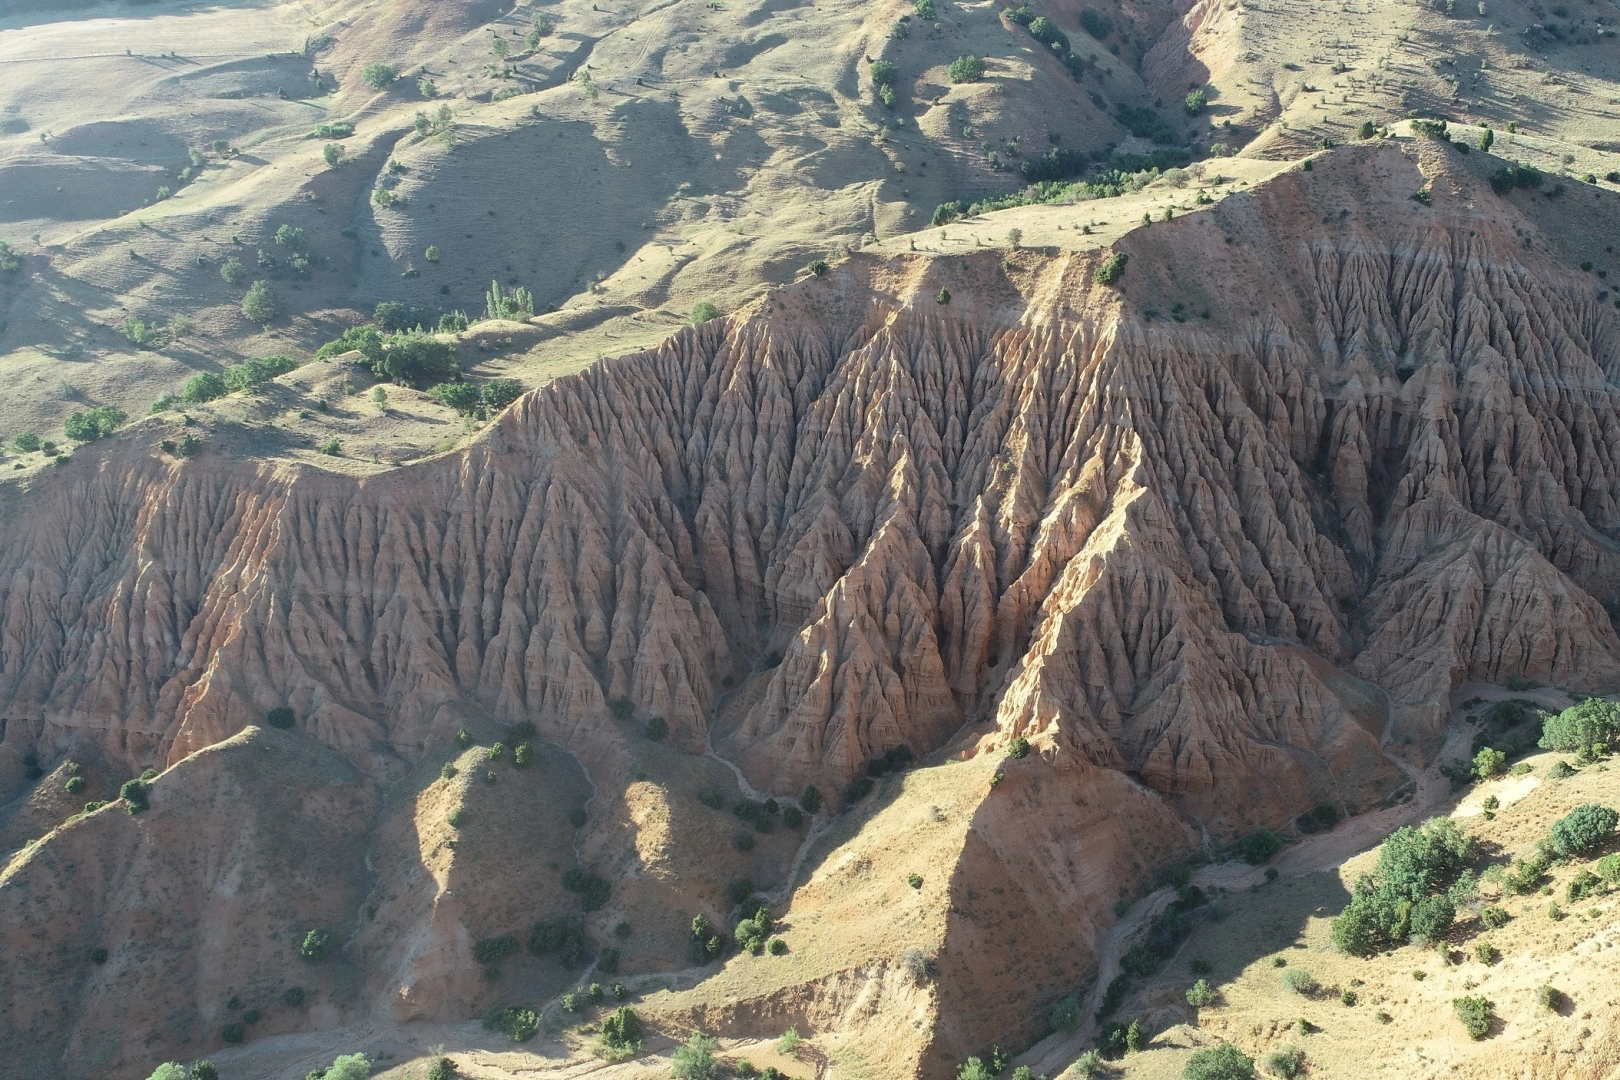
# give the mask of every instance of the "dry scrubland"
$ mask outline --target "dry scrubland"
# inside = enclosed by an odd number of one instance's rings
[[[229,1080],[299,1076],[363,1050],[387,1077],[427,1078],[439,1044],[466,1076],[663,1076],[693,1030],[719,1035],[722,1056],[797,1078],[949,1077],[999,1044],[1037,1076],[1069,1070],[1109,1022],[1141,1021],[1145,1047],[1106,1067],[1113,1075],[1178,1077],[1195,1048],[1225,1039],[1258,1058],[1297,1046],[1308,1073],[1610,1078],[1616,1068],[1610,892],[1548,917],[1574,866],[1488,931],[1470,907],[1439,951],[1408,945],[1363,961],[1333,951],[1327,928],[1386,833],[1451,814],[1499,864],[1581,801],[1620,802],[1606,761],[1555,779],[1551,756],[1455,795],[1447,775],[1470,756],[1480,701],[1522,696],[1549,710],[1620,688],[1620,307],[1610,283],[1620,225],[1615,4],[1393,3],[767,3],[114,5],[35,10],[0,2],[0,435],[0,1051],[22,1077],[144,1079],[160,1061],[211,1057]],[[1108,988],[1175,893],[1159,886],[1180,865],[1212,900],[1156,971]],[[620,1002],[641,1018],[642,1056],[612,1064],[596,1053]],[[1450,1006],[1464,992],[1492,1000],[1496,1026],[1470,1041]],[[1293,840],[1265,870],[1227,858],[1262,828]],[[352,336],[368,318],[429,334]],[[1187,1004],[1200,960],[1214,1000]]]

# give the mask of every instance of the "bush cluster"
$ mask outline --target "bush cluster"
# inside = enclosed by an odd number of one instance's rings
[[[315,354],[315,359],[322,360],[341,355],[353,351],[359,351],[368,363],[375,364],[381,360],[383,340],[382,333],[376,325],[367,324],[347,329],[343,335],[321,346]]]
[[[432,387],[426,394],[447,407],[467,416],[479,415],[486,416],[497,412],[522,394],[522,385],[517,379],[499,378],[490,381],[479,387],[467,382],[446,382]]]
[[[132,816],[144,811],[149,808],[148,791],[151,783],[143,777],[129,780],[122,785],[119,792],[119,798],[126,803],[128,811]]]
[[[486,1015],[483,1022],[484,1029],[503,1032],[514,1042],[523,1042],[533,1037],[539,1030],[539,1017],[533,1010],[517,1006],[493,1007]]]
[[[1152,975],[1194,929],[1192,912],[1207,903],[1208,898],[1198,887],[1190,884],[1182,887],[1176,900],[1172,902],[1152,921],[1143,937],[1131,945],[1121,959],[1121,968],[1124,975],[1146,977]],[[1126,987],[1121,986],[1118,996],[1122,997]]]
[[[1609,840],[1620,820],[1620,815],[1613,809],[1597,804],[1584,804],[1574,809],[1571,813],[1554,823],[1551,832],[1551,845],[1554,852],[1561,857],[1586,856],[1594,852]]]
[[[473,949],[474,959],[481,965],[495,964],[506,957],[518,953],[521,947],[518,938],[511,933],[491,938],[481,939],[476,942]]]
[[[1450,819],[1437,819],[1417,828],[1406,826],[1395,831],[1383,844],[1374,873],[1357,881],[1351,902],[1332,923],[1331,938],[1338,947],[1351,955],[1369,956],[1383,948],[1418,938],[1435,941],[1445,936],[1455,918],[1456,900],[1447,893],[1477,857],[1477,842],[1460,831]]]
[[[762,954],[774,924],[771,915],[763,903],[756,899],[751,899],[743,904],[743,916],[739,921],[734,932],[734,938],[739,948],[743,949],[756,956]]]
[[[562,884],[564,888],[580,896],[582,909],[587,912],[598,910],[605,905],[611,894],[611,887],[609,882],[595,874],[576,867],[572,868],[563,875]]]
[[[691,951],[694,960],[699,963],[706,963],[719,957],[724,952],[725,938],[701,913],[692,920],[690,931]]]
[[[640,1021],[633,1009],[627,1006],[621,1006],[603,1019],[597,1051],[600,1056],[614,1062],[626,1060],[639,1052],[642,1046]]]
[[[581,923],[576,919],[563,918],[558,920],[537,922],[531,930],[528,940],[528,950],[535,955],[554,953],[564,966],[572,967],[584,959],[588,951],[588,943]]]
[[[1539,747],[1564,752],[1583,752],[1590,756],[1620,743],[1620,704],[1593,698],[1545,718]]]
[[[402,385],[415,386],[453,381],[460,375],[453,344],[439,340],[435,335],[420,330],[394,332],[381,341],[379,357],[371,361],[372,373]]]
[[[68,439],[81,443],[93,441],[110,434],[126,421],[127,413],[114,407],[104,405],[85,411],[76,411],[68,416],[64,423],[64,433]]]

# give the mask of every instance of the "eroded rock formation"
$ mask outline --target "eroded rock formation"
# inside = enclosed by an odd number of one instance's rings
[[[606,362],[526,396],[468,451],[366,481],[207,456],[176,465],[148,454],[137,427],[104,456],[85,454],[13,507],[0,546],[0,713],[43,720],[10,729],[47,755],[90,741],[134,770],[154,757],[171,764],[288,703],[304,729],[380,779],[449,741],[465,709],[537,726],[602,782],[623,780],[610,702],[667,719],[676,746],[730,757],[762,792],[835,791],[893,746],[928,754],[973,724],[985,750],[1024,734],[1045,752],[1130,776],[1216,838],[1288,819],[1322,801],[1354,812],[1385,798],[1441,736],[1448,692],[1461,680],[1527,678],[1592,690],[1620,682],[1620,643],[1601,602],[1618,598],[1620,322],[1580,276],[1517,242],[1523,219],[1465,172],[1418,212],[1404,195],[1426,179],[1411,158],[1389,147],[1342,154],[1205,212],[1130,235],[1123,288],[1096,284],[1097,252],[879,261],[863,257],[641,354]],[[1369,213],[1339,212],[1349,190],[1363,190]]]

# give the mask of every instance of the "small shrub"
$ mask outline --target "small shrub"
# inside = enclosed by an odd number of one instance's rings
[[[1195,1008],[1203,1008],[1214,1004],[1217,994],[1206,979],[1200,978],[1186,991],[1186,999],[1189,1005]]]
[[[1466,1032],[1473,1039],[1478,1040],[1483,1038],[1489,1033],[1493,1017],[1493,1004],[1481,995],[1471,997],[1460,997],[1453,1000],[1454,1009]]]
[[[454,1062],[443,1054],[443,1047],[436,1047],[430,1062],[426,1080],[453,1080],[457,1076],[458,1070]]]
[[[191,1080],[219,1080],[219,1074],[217,1066],[213,1062],[206,1060],[196,1062],[192,1065],[190,1073]]]
[[[244,264],[236,256],[231,256],[222,263],[220,269],[220,275],[229,285],[237,286],[247,279],[248,272]]]
[[[1224,1042],[1213,1048],[1206,1048],[1194,1052],[1188,1060],[1183,1071],[1184,1080],[1253,1080],[1255,1074],[1253,1061],[1230,1043]]]
[[[1476,958],[1479,962],[1488,965],[1493,965],[1500,957],[1500,952],[1494,945],[1485,941],[1476,942],[1474,950]]]
[[[913,889],[920,890],[924,882],[922,877],[918,874],[914,872],[907,875],[907,882]]]
[[[1184,102],[1185,112],[1190,116],[1197,116],[1204,112],[1208,104],[1208,98],[1207,91],[1201,87],[1188,93]]]
[[[582,909],[587,912],[597,910],[605,905],[611,894],[611,886],[606,880],[597,875],[578,868],[574,868],[565,873],[562,880],[563,887],[580,895]]]
[[[799,799],[799,804],[805,813],[813,815],[823,806],[823,796],[814,785],[807,785]]]
[[[1357,991],[1347,988],[1341,990],[1340,995],[1341,1004],[1349,1007],[1353,1007],[1358,1003],[1359,997]]]
[[[1266,1070],[1277,1077],[1292,1078],[1303,1075],[1305,1056],[1303,1051],[1293,1046],[1270,1053],[1266,1059]]]
[[[798,1033],[795,1027],[791,1027],[778,1038],[775,1049],[778,1054],[787,1057],[797,1057],[804,1040]]]
[[[520,743],[513,750],[513,764],[515,768],[525,768],[533,762],[533,749],[529,743]]]
[[[327,440],[318,447],[318,452],[326,456],[338,456],[341,450],[341,444],[339,440],[334,437]]]
[[[1128,261],[1128,255],[1123,252],[1115,252],[1098,265],[1094,273],[1094,278],[1099,285],[1110,286],[1118,282],[1123,275]]]
[[[695,1032],[686,1042],[675,1050],[672,1061],[672,1074],[675,1080],[719,1080],[724,1074],[724,1066],[714,1053],[718,1047],[718,1040]]]
[[[363,81],[374,90],[382,90],[397,79],[397,72],[395,68],[385,63],[379,62],[374,62],[364,66],[361,73]]]
[[[1603,891],[1602,882],[1600,878],[1589,870],[1583,868],[1576,873],[1566,885],[1566,901],[1572,904],[1579,902],[1591,896],[1600,895]]]
[[[873,62],[870,68],[870,74],[874,85],[885,86],[893,83],[899,73],[895,64],[890,61],[881,59]]]
[[[1551,843],[1554,851],[1564,857],[1588,855],[1608,841],[1620,820],[1620,815],[1614,810],[1598,804],[1585,804],[1577,808],[1554,824],[1551,831]]]
[[[318,928],[308,931],[301,944],[299,952],[300,957],[307,962],[314,963],[322,962],[328,957],[332,943],[331,935],[327,930]]]
[[[306,991],[300,986],[293,986],[286,989],[282,995],[282,1003],[289,1008],[301,1008],[306,1002]]]
[[[242,1043],[246,1037],[245,1026],[239,1022],[233,1022],[224,1026],[221,1031],[221,1040],[230,1045],[236,1045]]]
[[[829,267],[828,263],[821,259],[811,260],[807,267],[808,271],[814,276],[819,278],[824,276],[828,273]]]
[[[1509,913],[1503,908],[1499,906],[1487,906],[1481,910],[1480,915],[1481,922],[1488,928],[1496,929],[1506,925],[1510,918]]]
[[[1295,993],[1308,997],[1314,996],[1320,989],[1320,984],[1308,970],[1301,968],[1290,968],[1282,975],[1282,981],[1287,988]]]
[[[1251,865],[1262,865],[1272,859],[1284,846],[1284,839],[1269,828],[1261,828],[1245,837],[1239,844],[1239,852],[1242,858]]]
[[[281,705],[266,712],[266,721],[269,726],[282,729],[292,728],[296,719],[292,709]]]
[[[1009,746],[1009,755],[1015,759],[1023,759],[1028,755],[1030,747],[1028,740],[1022,736],[1018,736],[1013,739]]]
[[[42,444],[40,438],[35,432],[23,432],[14,438],[13,445],[17,451],[25,453],[37,452]]]
[[[700,301],[692,308],[690,316],[691,322],[696,326],[713,320],[719,317],[719,309],[710,301]]]
[[[68,778],[64,785],[64,790],[70,794],[76,794],[80,792],[85,788],[86,784],[84,777],[75,775]]]
[[[654,717],[648,720],[645,729],[645,734],[648,739],[654,741],[661,741],[668,735],[668,724],[664,717]]]
[[[89,958],[92,963],[98,966],[104,965],[107,961],[109,957],[109,953],[107,949],[103,947],[92,948],[89,954]]]
[[[338,1056],[331,1065],[324,1070],[322,1080],[365,1080],[371,1075],[372,1063],[364,1054]]]
[[[948,68],[948,74],[952,84],[960,84],[980,81],[985,75],[985,65],[983,60],[977,56],[972,54],[959,57],[952,61]]]
[[[326,143],[322,149],[322,157],[328,168],[337,168],[341,163],[345,153],[344,147],[336,143]]]
[[[1560,1012],[1568,1005],[1568,996],[1550,985],[1543,985],[1537,989],[1537,1003],[1543,1009],[1550,1012]]]

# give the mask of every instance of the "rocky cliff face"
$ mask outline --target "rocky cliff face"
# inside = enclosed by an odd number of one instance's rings
[[[833,274],[526,396],[470,451],[367,481],[203,457],[176,466],[149,455],[137,428],[106,456],[83,455],[10,509],[0,550],[0,713],[13,717],[3,749],[54,755],[87,741],[130,767],[181,760],[287,703],[303,729],[380,779],[448,742],[468,708],[504,723],[533,722],[601,781],[616,776],[610,702],[667,719],[676,746],[730,757],[762,792],[835,791],[891,747],[930,753],[968,724],[984,751],[1024,734],[1042,751],[1129,775],[1218,838],[1329,802],[1354,812],[1385,797],[1439,737],[1451,688],[1464,679],[1530,678],[1590,690],[1620,682],[1620,643],[1601,602],[1620,599],[1620,322],[1585,277],[1520,242],[1532,225],[1466,171],[1443,175],[1429,207],[1406,199],[1438,166],[1391,148],[1342,153],[1201,213],[1132,233],[1120,289],[1095,283],[1096,254],[991,253],[962,259],[849,260]]]

